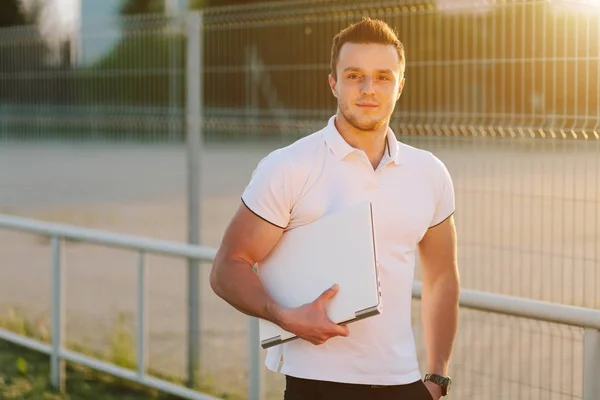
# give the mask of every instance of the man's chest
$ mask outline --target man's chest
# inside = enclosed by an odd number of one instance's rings
[[[435,208],[435,197],[432,185],[425,177],[419,177],[417,172],[403,166],[389,166],[377,171],[369,171],[354,166],[336,169],[309,177],[292,211],[290,228],[304,225],[363,201],[371,201],[373,208],[373,219],[376,237],[384,243],[396,243],[411,246],[418,242],[429,227]]]

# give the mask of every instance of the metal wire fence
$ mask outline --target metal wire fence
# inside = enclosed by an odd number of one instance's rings
[[[391,123],[400,141],[435,152],[447,165],[456,183],[459,258],[463,287],[593,308],[600,308],[600,8],[591,2],[521,0],[420,2],[414,1],[300,0],[269,4],[208,9],[204,12],[202,37],[203,131],[208,146],[203,158],[202,243],[216,246],[254,165],[266,152],[322,127],[336,108],[327,84],[331,39],[337,31],[366,15],[386,20],[396,29],[407,50],[406,85]],[[185,111],[186,107],[185,30],[179,17],[145,16],[120,21],[119,35],[108,52],[91,62],[80,62],[96,41],[105,40],[101,27],[88,28],[84,47],[71,43],[51,49],[34,27],[0,31],[0,183],[15,190],[0,193],[0,206],[19,214],[176,240],[185,240]],[[580,332],[469,311],[464,317],[453,370],[460,379],[459,398],[579,399]],[[210,295],[205,279],[203,284],[203,363],[227,378],[220,388],[226,392],[244,377],[246,321]],[[162,280],[156,292],[173,299],[173,304],[186,304],[179,287]],[[41,145],[47,141],[96,144],[74,148]],[[160,346],[175,346],[186,326],[177,322],[175,339]],[[14,293],[15,301],[27,302],[27,289]],[[92,285],[98,272],[90,267],[86,273]],[[279,377],[269,376],[272,388],[280,388]],[[113,298],[114,307],[127,308],[126,301]],[[232,357],[231,343],[241,350]],[[170,314],[186,312],[174,306]]]
[[[143,16],[123,20],[114,28],[91,24],[68,40],[56,43],[50,41],[35,27],[21,27],[5,29],[0,35],[0,138],[10,141],[67,139],[71,141],[117,141],[130,140],[150,142],[155,141],[181,141],[183,137],[183,86],[185,33],[180,18],[159,16]]]
[[[451,398],[456,399],[480,399],[492,400],[515,399],[540,400],[544,399],[563,400],[582,399],[583,353],[583,330],[562,325],[545,323],[469,310],[463,310],[460,319],[461,328],[457,339],[455,353],[451,366],[454,380],[461,383],[455,386]],[[425,364],[426,357],[420,329],[416,328],[419,345],[419,361]],[[414,303],[413,313],[420,313],[420,303]],[[417,318],[415,326],[420,326]]]

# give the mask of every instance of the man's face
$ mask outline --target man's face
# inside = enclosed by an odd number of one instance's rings
[[[360,130],[369,131],[380,128],[388,122],[402,91],[404,84],[399,56],[393,45],[345,43],[341,48],[337,65],[337,81],[330,75],[329,82],[334,95],[338,100],[339,111],[342,115],[351,125]]]

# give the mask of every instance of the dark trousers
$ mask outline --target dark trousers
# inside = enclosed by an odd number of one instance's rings
[[[286,384],[284,400],[431,400],[432,398],[424,383],[420,380],[410,384],[389,386],[378,386],[342,383],[303,379],[294,377],[286,376]]]

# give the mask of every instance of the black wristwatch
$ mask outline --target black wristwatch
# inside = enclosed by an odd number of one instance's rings
[[[436,384],[442,388],[442,396],[447,396],[450,390],[451,382],[451,381],[450,377],[445,377],[435,374],[426,374],[424,380],[424,382],[428,382],[428,381],[433,383]]]

